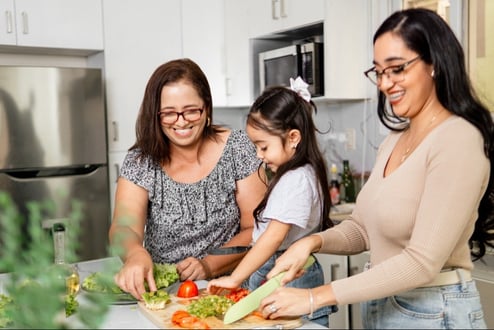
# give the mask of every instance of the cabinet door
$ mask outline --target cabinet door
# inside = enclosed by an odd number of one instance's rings
[[[325,0],[312,0],[308,1],[298,0],[280,0],[280,15],[282,18],[283,30],[291,29],[323,21],[325,17]]]
[[[307,25],[324,20],[324,11],[325,5],[324,0],[310,0],[309,2],[304,0],[249,0],[250,10],[250,18],[251,22],[250,37],[258,37],[274,33]]]
[[[148,80],[157,67],[168,61],[182,56],[181,43],[181,37],[180,0],[103,0],[105,50],[104,54],[108,119],[108,142],[110,151],[125,151],[135,142],[135,124],[146,85]]]
[[[103,50],[102,9],[101,0],[74,0],[70,1],[62,0],[15,0],[16,16],[17,46],[26,46],[75,49],[86,49]]]
[[[240,0],[225,0],[225,37],[226,59],[226,88],[227,106],[249,107],[253,101],[251,81],[252,71],[252,67],[250,59],[250,52],[251,54],[249,35],[249,26],[253,24],[249,19],[248,13],[249,9],[250,1]]]
[[[359,0],[326,0],[324,31],[325,98],[336,99],[363,99],[375,95],[375,86],[368,82],[363,73],[371,65],[372,51],[372,38],[373,32],[369,22],[370,2],[363,2]]]
[[[15,17],[14,4],[13,0],[0,0],[0,44],[5,45],[16,45],[16,28]]]
[[[364,252],[357,255],[350,256],[349,259],[348,275],[351,276],[360,273],[364,271],[365,265],[370,259],[370,255],[369,252]],[[361,317],[360,304],[356,303],[349,306],[350,310],[350,325],[352,329],[363,329]]]
[[[325,280],[325,284],[329,283],[335,280],[341,279],[347,277],[348,263],[348,257],[346,256],[333,255],[320,253],[316,253],[315,255],[322,267],[324,271]],[[339,309],[337,313],[330,315],[329,320],[329,327],[333,329],[349,329],[349,318],[348,305],[344,305],[342,306],[338,306]]]
[[[223,106],[227,105],[226,96],[226,85],[225,49],[224,7],[224,0],[182,0],[182,42],[183,56],[191,59],[199,65],[207,77],[212,91],[213,106]],[[203,16],[207,13],[207,19]]]

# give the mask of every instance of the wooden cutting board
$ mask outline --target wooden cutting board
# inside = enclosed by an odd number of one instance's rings
[[[274,320],[267,320],[255,315],[248,315],[242,319],[230,324],[226,325],[219,319],[215,317],[209,317],[203,320],[209,325],[210,329],[250,329],[260,327],[272,327],[278,325],[284,329],[293,329],[302,326],[302,320],[299,318],[281,318]],[[178,310],[186,310],[186,305],[191,302],[187,299],[181,299],[171,294],[171,302],[167,304],[165,309],[159,310],[151,310],[145,307],[144,303],[140,301],[138,304],[140,310],[153,324],[162,329],[183,329],[172,323],[171,318],[174,312]]]

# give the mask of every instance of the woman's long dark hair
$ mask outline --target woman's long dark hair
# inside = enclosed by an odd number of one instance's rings
[[[441,105],[453,113],[465,119],[477,128],[483,136],[485,153],[490,161],[491,166],[490,179],[485,193],[480,203],[475,229],[470,239],[471,253],[475,260],[480,258],[486,253],[486,246],[494,247],[494,175],[493,171],[494,157],[494,125],[492,117],[488,110],[479,99],[473,89],[466,70],[464,54],[462,47],[449,26],[440,16],[431,10],[417,8],[395,12],[379,27],[374,36],[374,43],[383,33],[390,32],[402,38],[409,49],[417,53],[425,63],[432,65],[434,70],[434,80],[437,96]],[[398,131],[404,129],[402,125],[398,127],[394,124],[402,124],[404,121],[386,109],[386,98],[383,92],[379,92],[378,103],[378,115],[382,123],[391,130]]]
[[[308,164],[312,165],[318,180],[322,203],[323,207],[321,217],[322,230],[332,227],[334,225],[329,218],[331,203],[328,191],[328,179],[326,162],[320,151],[316,137],[317,129],[312,118],[312,110],[317,111],[316,106],[312,101],[308,102],[292,90],[281,86],[274,86],[264,90],[251,107],[247,119],[247,125],[263,130],[274,136],[279,136],[284,144],[286,140],[285,134],[292,129],[298,129],[301,134],[301,139],[292,158],[287,162],[279,167],[271,179],[266,194],[254,211],[256,222],[261,221],[261,214],[264,209],[273,188],[282,176],[289,171]]]
[[[203,137],[216,139],[218,133],[225,130],[218,126],[209,124],[213,122],[213,109],[211,91],[208,81],[204,73],[196,63],[189,59],[184,58],[169,61],[159,66],[152,74],[147,84],[137,120],[136,125],[136,143],[128,150],[140,149],[141,153],[140,157],[150,156],[156,163],[160,164],[170,161],[170,153],[169,140],[162,130],[158,113],[161,107],[161,93],[164,86],[181,81],[185,81],[189,83],[194,87],[204,103],[204,108],[208,120],[203,132]]]

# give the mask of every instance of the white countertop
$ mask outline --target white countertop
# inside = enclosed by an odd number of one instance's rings
[[[102,329],[160,329],[155,325],[141,313],[137,304],[129,304],[127,305],[112,305],[103,322],[100,327]],[[111,258],[97,260],[81,262],[77,263],[82,282],[84,278],[94,271],[102,271],[105,267],[105,263],[116,260]],[[326,329],[317,323],[316,323],[303,320],[303,324],[299,329]],[[207,281],[197,281],[199,288],[203,288],[206,287]],[[83,298],[84,292],[81,292],[79,297]],[[1,284],[0,286],[0,294],[2,291]],[[0,276],[0,285],[1,283],[2,276]]]

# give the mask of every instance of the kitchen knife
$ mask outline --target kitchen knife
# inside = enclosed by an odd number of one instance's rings
[[[208,251],[208,254],[214,255],[218,255],[237,254],[246,252],[252,247],[250,246],[234,246],[232,247],[226,247],[216,248]]]
[[[277,275],[266,282],[258,288],[229,308],[225,314],[223,320],[224,324],[229,324],[234,322],[242,318],[253,311],[257,309],[260,305],[262,299],[266,297],[273,292],[276,288],[280,287],[280,281],[286,272],[282,272]],[[311,254],[307,260],[303,268],[306,269],[314,263],[315,259]]]

